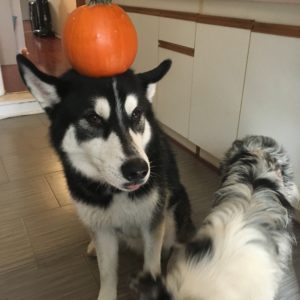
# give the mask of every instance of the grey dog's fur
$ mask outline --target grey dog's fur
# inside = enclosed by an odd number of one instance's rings
[[[290,203],[294,203],[299,200],[298,190],[293,180],[293,173],[285,150],[271,138],[262,136],[249,136],[241,140],[235,141],[227,153],[221,165],[221,186],[215,195],[214,208],[198,231],[193,241],[181,247],[175,251],[169,265],[166,280],[144,276],[136,280],[134,286],[140,294],[140,299],[147,300],[171,299],[182,300],[264,300],[285,299],[282,286],[291,265],[292,247],[295,240],[291,228],[291,216],[293,209]],[[293,282],[293,288],[297,293],[297,288]]]

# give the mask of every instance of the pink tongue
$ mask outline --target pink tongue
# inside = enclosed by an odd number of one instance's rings
[[[138,184],[131,184],[133,185],[128,185],[127,188],[131,190],[135,190],[139,188],[141,186]]]

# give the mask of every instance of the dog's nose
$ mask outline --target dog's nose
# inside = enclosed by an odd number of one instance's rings
[[[125,178],[130,181],[136,181],[144,179],[148,172],[148,164],[142,159],[138,158],[134,158],[129,160],[122,165],[121,170],[123,174],[124,178]]]

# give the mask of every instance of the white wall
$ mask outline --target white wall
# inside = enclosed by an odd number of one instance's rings
[[[11,0],[1,0],[0,3],[0,65],[4,65],[15,64],[16,62],[15,55],[16,57],[17,50],[15,36],[13,26]]]
[[[25,49],[25,40],[23,22],[22,13],[20,4],[20,0],[11,0],[12,14],[17,17],[15,32],[16,47],[16,49],[19,54],[24,47]]]
[[[29,0],[19,0],[20,2],[22,14],[22,19],[24,20],[28,20],[30,19],[29,10]]]

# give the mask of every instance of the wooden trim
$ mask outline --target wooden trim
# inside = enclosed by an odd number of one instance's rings
[[[141,7],[130,6],[124,5],[119,5],[127,12],[132,13],[136,13],[155,16],[160,16],[160,10],[158,9],[149,8]]]
[[[133,6],[121,5],[122,8],[128,12],[157,16],[190,21],[207,24],[223,26],[228,27],[232,27],[251,30],[255,32],[277,35],[300,38],[300,26],[289,25],[269,23],[263,23],[248,19],[218,16],[208,15],[203,14],[174,11]]]
[[[256,22],[254,23],[253,32],[255,32],[269,34],[276,35],[292,37],[300,38],[300,26],[286,25],[279,24],[267,23]]]
[[[195,21],[197,17],[198,13],[194,13],[175,11],[158,9],[142,7],[130,6],[124,5],[120,5],[125,11],[133,13],[137,13],[149,15],[164,17],[169,18],[185,20],[190,21]]]
[[[173,51],[184,54],[190,56],[194,57],[194,50],[195,49],[184,46],[168,42],[160,40],[159,41],[159,45],[157,45],[161,48],[167,49]]]
[[[253,28],[254,20],[246,19],[235,18],[218,16],[199,14],[196,21],[200,23],[223,26],[228,27],[232,27],[244,29],[251,29]]]
[[[177,19],[189,21],[194,21],[195,23],[198,14],[196,13],[183,12],[177,11],[164,10],[160,10],[160,16],[163,17]]]

